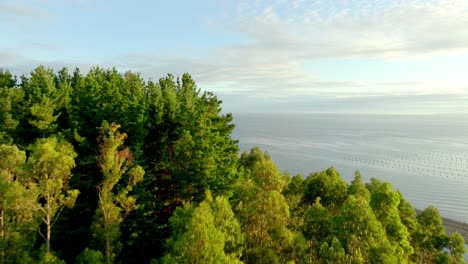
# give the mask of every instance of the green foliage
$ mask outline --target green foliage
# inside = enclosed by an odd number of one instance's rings
[[[8,70],[4,71],[3,69],[0,69],[0,87],[13,88],[16,84],[17,80],[16,79]]]
[[[246,251],[244,259],[247,263],[255,263],[261,261],[272,262],[274,263],[289,260],[293,246],[294,238],[292,231],[287,228],[290,217],[289,211],[289,207],[285,198],[281,193],[286,183],[284,178],[270,159],[268,155],[261,152],[258,148],[254,148],[249,154],[243,153],[240,159],[239,164],[241,170],[246,172],[246,179],[237,189],[233,200],[244,233],[246,238]]]
[[[248,155],[245,151],[241,156],[239,162],[240,169],[246,171],[247,175],[246,178],[252,180],[255,186],[265,191],[274,191],[281,192],[286,185],[285,179],[271,159],[268,153],[264,153],[258,148],[253,148]]]
[[[171,75],[161,79],[158,83],[148,82],[146,103],[148,123],[146,127],[148,132],[143,145],[143,155],[147,176],[140,186],[135,191],[141,198],[140,206],[135,215],[130,215],[126,226],[132,234],[127,241],[133,244],[139,244],[142,255],[146,252],[159,252],[154,249],[163,248],[164,240],[170,236],[168,221],[175,208],[184,202],[201,202],[205,197],[205,190],[210,189],[214,195],[224,195],[229,196],[237,176],[237,170],[238,150],[236,142],[232,140],[230,135],[234,127],[231,114],[221,114],[221,102],[213,94],[205,92],[201,93],[189,75],[185,73],[180,80]],[[140,262],[150,261],[145,259]]]
[[[339,174],[334,167],[331,167],[325,171],[313,174],[308,177],[306,181],[306,188],[304,198],[313,203],[317,197],[321,197],[321,201],[324,206],[339,207],[343,203],[346,198],[347,194],[347,183],[343,181]]]
[[[72,176],[71,170],[75,167],[75,160],[76,154],[71,144],[61,139],[54,137],[37,140],[34,144],[29,147],[31,153],[27,161],[27,167],[29,179],[27,180],[28,186],[36,195],[39,203],[37,210],[38,216],[46,226],[46,234],[44,235],[38,230],[46,243],[46,253],[50,253],[51,230],[60,213],[65,206],[72,207],[74,204],[79,193],[77,189],[69,189],[68,186],[69,181]]]
[[[24,94],[22,90],[9,87],[2,87],[0,84],[0,143],[13,143],[13,134],[15,130],[19,123],[17,111],[20,103],[23,98]],[[1,77],[1,71],[0,74]]]
[[[45,252],[39,259],[38,263],[41,264],[65,264],[67,263],[63,260],[62,260],[51,252]]]
[[[349,185],[333,167],[321,172],[311,173],[308,177],[284,175],[279,172],[269,155],[256,148],[239,156],[237,142],[230,137],[234,127],[232,114],[222,114],[221,102],[213,93],[201,91],[188,73],[178,78],[170,74],[156,82],[143,80],[139,74],[95,67],[83,76],[77,68],[71,76],[66,68],[57,71],[39,66],[28,76],[21,76],[20,82],[7,71],[0,71],[0,263],[111,263],[184,262],[249,263],[463,263],[464,241],[460,234],[446,235],[438,210],[431,207],[417,215],[412,206],[388,183],[372,179],[366,184],[358,171]],[[36,240],[41,235],[46,243],[41,250]]]
[[[24,263],[32,261],[29,253],[35,241],[33,234],[30,230],[36,227],[35,218],[35,197],[25,186],[20,180],[20,178],[26,158],[25,152],[19,150],[16,146],[4,145],[0,145],[0,240],[0,263]]]
[[[240,263],[238,258],[242,253],[242,248],[243,238],[241,233],[239,224],[236,220],[229,204],[224,197],[217,197],[214,201],[209,194],[206,201],[201,202],[195,209],[186,203],[183,208],[181,207],[175,210],[174,214],[170,219],[173,235],[167,240],[167,252],[161,263]]]
[[[371,179],[370,183],[364,184],[359,172],[355,172],[355,178],[347,188],[347,192],[343,195],[345,189],[338,178],[331,180],[336,174],[332,168],[325,172],[314,174],[303,182],[304,190],[302,206],[309,206],[310,197],[316,197],[315,203],[305,211],[301,229],[307,241],[308,247],[306,254],[308,261],[314,262],[361,263],[365,262],[386,263],[406,263],[422,261],[441,261],[446,257],[440,245],[429,250],[427,246],[421,245],[424,232],[432,235],[439,232],[438,239],[430,241],[438,241],[447,246],[444,239],[445,232],[439,228],[423,231],[420,222],[424,217],[418,222],[415,211],[409,203],[404,200],[399,192],[394,190],[389,183],[382,183],[376,179]],[[431,211],[429,219],[439,227],[440,216]],[[344,250],[345,257],[336,242],[336,238]],[[328,203],[324,204],[321,200],[325,197],[329,197]],[[334,201],[330,193],[337,194]],[[340,203],[341,197],[346,197],[344,202]]]
[[[416,217],[420,227],[414,235],[416,239],[414,241],[414,245],[417,255],[416,259],[423,262],[434,262],[441,257],[443,248],[448,247],[449,243],[449,238],[445,231],[445,229],[442,224],[442,219],[438,211],[435,207],[430,206],[423,211]]]
[[[40,66],[31,73],[31,78],[29,78],[28,82],[23,84],[27,102],[27,106],[29,109],[28,122],[39,132],[42,137],[50,135],[57,129],[57,125],[55,123],[60,114],[58,111],[60,104],[59,98],[61,96],[55,85],[55,77],[52,69],[47,69],[42,66]]]
[[[283,189],[282,193],[287,201],[289,208],[291,216],[290,222],[288,227],[295,231],[299,231],[303,223],[303,216],[305,212],[308,208],[308,206],[302,203],[304,192],[303,187],[304,178],[299,174],[291,178],[286,174],[285,178],[288,183],[287,186]]]
[[[164,124],[157,124],[150,130],[160,135],[161,140],[158,147],[160,151],[159,156],[153,158],[156,165],[157,170],[163,174],[167,184],[172,185],[171,190],[174,200],[182,200],[187,201],[203,197],[204,190],[208,188],[216,194],[223,194],[233,182],[236,174],[235,167],[237,159],[238,148],[229,136],[235,126],[228,124],[233,120],[231,115],[220,116],[220,102],[213,94],[205,93],[201,95],[194,82],[188,74],[183,74],[182,83],[174,81],[173,76],[169,76],[160,80],[159,85],[162,95],[160,113],[153,113],[159,115],[152,118],[157,120],[160,115],[165,119]],[[152,158],[152,153],[148,153],[148,157]]]
[[[369,204],[364,198],[351,195],[348,197],[340,210],[339,216],[334,219],[335,230],[340,239],[346,247],[347,253],[351,255],[351,259],[354,256],[361,255],[365,259],[372,259],[378,257],[382,260],[394,256],[394,252],[390,248],[390,244],[385,234],[385,232],[381,224],[376,217]],[[393,263],[398,262],[393,258]]]
[[[94,250],[87,248],[85,248],[80,255],[78,255],[75,261],[76,264],[103,264],[105,263],[105,259],[103,255],[100,251]]]
[[[77,70],[69,82],[72,89],[71,105],[69,109],[72,121],[78,134],[85,139],[82,146],[96,147],[94,140],[99,134],[99,128],[103,121],[120,124],[125,132],[129,135],[127,142],[133,146],[140,148],[147,133],[145,128],[146,116],[145,85],[139,74],[128,72],[123,75],[119,73],[115,68],[106,70],[98,67],[93,67],[84,78]]]
[[[311,207],[305,212],[304,216],[303,233],[306,238],[311,241],[316,243],[325,238],[329,236],[331,232],[331,217],[329,212],[320,202],[320,196]]]
[[[410,235],[406,227],[401,221],[398,207],[400,203],[400,195],[395,191],[389,183],[382,183],[373,177],[368,187],[371,192],[371,200],[370,204],[373,210],[386,232],[387,237],[390,241],[395,251],[395,256],[399,259],[398,262],[402,262],[410,256],[413,253],[413,249],[410,244]]]
[[[464,255],[466,252],[465,242],[463,238],[460,234],[461,233],[455,232],[457,233],[452,234],[449,239],[449,246],[450,254],[449,263],[466,263],[464,260]]]
[[[346,256],[345,251],[340,243],[340,241],[335,237],[333,237],[331,245],[329,246],[327,242],[324,242],[320,247],[319,255],[320,259],[320,262],[325,263],[346,263]],[[359,256],[359,254],[356,255]]]
[[[359,171],[356,171],[354,175],[355,176],[348,188],[348,194],[351,195],[358,196],[362,196],[365,200],[370,201],[370,193],[368,189],[366,187],[362,180],[362,177]]]
[[[245,240],[243,234],[241,233],[241,229],[240,225],[233,212],[231,206],[229,202],[225,197],[221,196],[216,197],[215,200],[211,200],[211,195],[207,195],[207,200],[210,204],[213,214],[215,227],[221,231],[224,235],[225,239],[225,243],[224,250],[226,254],[235,258],[239,258],[242,256],[242,252]]]

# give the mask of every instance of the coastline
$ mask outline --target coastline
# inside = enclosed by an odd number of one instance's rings
[[[457,232],[461,234],[465,241],[465,244],[468,244],[468,223],[465,223],[446,218],[442,217],[444,227],[445,227],[447,234],[451,235],[452,234],[455,232]]]

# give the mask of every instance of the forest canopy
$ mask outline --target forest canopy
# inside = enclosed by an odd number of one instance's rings
[[[465,243],[460,234],[447,235],[437,208],[428,207],[419,214],[390,183],[373,178],[367,183],[357,171],[352,182],[345,182],[334,167],[304,176],[279,171],[268,154],[257,148],[239,155],[238,142],[230,136],[234,128],[232,115],[221,112],[221,102],[213,93],[201,91],[188,73],[176,78],[170,74],[156,82],[146,81],[137,73],[94,67],[84,75],[76,68],[71,74],[65,67],[57,71],[40,65],[29,74],[18,77],[0,68],[0,263],[290,263],[464,263]]]

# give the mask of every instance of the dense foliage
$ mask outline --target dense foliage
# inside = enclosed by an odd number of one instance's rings
[[[65,68],[57,72],[39,65],[29,76],[16,77],[0,69],[0,263],[150,263],[453,263],[463,263],[464,241],[458,233],[447,236],[437,209],[430,207],[418,215],[410,204],[388,183],[373,179],[365,184],[357,171],[352,183],[345,182],[334,168],[311,174],[305,178],[281,173],[267,154],[256,148],[239,156],[237,142],[230,137],[234,127],[231,114],[221,114],[221,102],[213,93],[201,92],[188,73],[179,78],[169,75],[156,82],[143,80],[139,74],[95,67],[83,76],[77,68],[71,75]]]

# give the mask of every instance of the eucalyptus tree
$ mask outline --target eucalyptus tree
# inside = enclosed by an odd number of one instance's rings
[[[466,253],[466,249],[465,242],[463,238],[460,233],[456,232],[457,233],[452,234],[449,239],[449,250],[450,252],[449,263],[459,264],[466,263],[464,260],[464,254]]]
[[[410,255],[413,254],[413,248],[410,243],[410,235],[406,227],[401,221],[399,211],[400,195],[394,190],[389,182],[382,183],[373,177],[368,185],[371,195],[371,199],[370,204],[377,218],[380,222],[385,231],[386,235],[395,251],[395,255],[398,259],[399,263],[407,262]]]
[[[127,134],[118,132],[120,126],[114,123],[110,124],[104,121],[101,127],[100,146],[100,155],[98,158],[98,163],[102,173],[103,179],[97,186],[99,200],[94,222],[93,229],[95,238],[104,243],[106,263],[112,263],[119,251],[121,246],[120,239],[120,224],[125,216],[130,212],[136,208],[136,198],[129,193],[135,185],[142,181],[144,173],[143,169],[139,166],[132,167],[132,155],[128,147],[123,146]],[[119,184],[125,174],[126,179],[125,184]]]
[[[314,202],[317,197],[321,197],[321,203],[326,207],[332,210],[336,210],[342,205],[345,200],[347,196],[347,183],[341,178],[339,174],[333,166],[324,171],[315,173],[310,175],[306,180],[306,184],[304,198],[307,201]]]
[[[37,207],[35,198],[32,192],[27,189],[22,180],[23,176],[22,174],[26,156],[25,152],[20,150],[15,145],[0,145],[0,241],[0,263],[16,263],[31,262],[31,253],[34,242],[35,232],[31,232],[36,228],[35,210]]]
[[[362,258],[365,262],[378,263],[398,263],[398,259],[395,255],[395,252],[386,236],[385,231],[375,215],[369,203],[361,196],[349,195],[340,209],[339,215],[333,219],[333,226],[334,232],[344,247],[350,261],[357,261]]]
[[[287,201],[281,192],[286,185],[283,175],[278,170],[270,158],[268,154],[264,154],[260,149],[254,147],[249,154],[243,153],[239,161],[239,168],[245,179],[240,183],[234,194],[233,201],[236,213],[242,226],[242,230],[246,238],[246,248],[243,260],[248,263],[277,263],[291,260],[294,249],[295,234],[287,227],[290,219],[289,207]]]
[[[75,167],[75,162],[76,154],[71,144],[64,140],[56,137],[39,139],[29,147],[30,154],[27,160],[27,177],[28,187],[37,197],[38,204],[37,215],[46,227],[46,233],[44,234],[39,227],[38,233],[44,238],[46,245],[45,251],[48,255],[51,250],[51,238],[52,228],[61,212],[65,206],[72,207],[79,193],[77,189],[69,189],[69,181],[72,176],[71,170]]]
[[[429,206],[416,217],[420,227],[415,235],[414,245],[416,256],[416,262],[420,263],[435,262],[447,255],[443,251],[444,248],[448,248],[450,240],[442,223],[442,219],[437,209],[433,206]]]
[[[303,218],[302,232],[307,241],[308,249],[308,258],[309,262],[318,261],[319,255],[319,249],[321,251],[322,243],[327,251],[329,246],[327,242],[333,234],[332,231],[332,217],[328,209],[323,206],[320,201],[320,198],[317,198],[314,204],[304,213]]]
[[[226,198],[219,196],[213,199],[208,191],[206,199],[197,206],[193,207],[187,202],[183,206],[176,209],[173,216],[169,219],[173,231],[171,236],[167,241],[167,250],[166,254],[162,259],[162,263],[241,263],[239,258],[242,254],[243,244],[244,240],[239,223],[235,217],[230,205]]]

